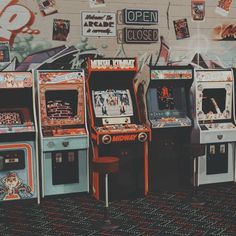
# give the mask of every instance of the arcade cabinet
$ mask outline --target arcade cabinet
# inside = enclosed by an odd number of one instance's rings
[[[162,190],[174,190],[188,185],[190,174],[188,170],[190,170],[189,161],[186,157],[184,148],[189,142],[192,123],[190,118],[189,101],[189,94],[193,78],[193,68],[190,66],[149,66],[149,74],[150,78],[148,87],[146,91],[147,121],[149,123],[152,130],[152,140],[149,151],[150,155],[149,164],[149,181],[150,191],[155,192]]]
[[[195,160],[194,167],[194,174],[195,178],[194,185],[197,186],[205,184],[234,181],[234,153],[236,137],[236,130],[234,118],[234,79],[232,69],[195,69],[195,81],[192,87],[192,93],[193,107],[192,112],[194,119],[194,127],[191,134],[191,142],[195,144],[199,143],[205,145],[205,155],[200,156]]]
[[[15,200],[37,198],[39,204],[38,162],[37,152],[37,127],[35,117],[34,94],[34,90],[32,73],[28,72],[0,72],[0,99],[1,103],[0,112],[0,201]]]
[[[132,58],[120,59],[114,59],[90,59],[88,63],[88,78],[86,83],[88,94],[89,109],[91,128],[91,135],[93,147],[93,159],[102,158],[105,156],[114,156],[119,158],[120,167],[119,172],[112,174],[109,178],[109,200],[126,199],[146,195],[148,191],[148,144],[150,136],[150,129],[144,124],[140,122],[139,113],[137,102],[136,93],[134,89],[134,80],[137,70],[137,64],[136,60]],[[104,175],[92,171],[92,191],[96,199],[104,199],[105,190],[104,189]]]
[[[88,153],[89,139],[86,121],[85,92],[84,70],[72,71],[49,71],[35,70],[38,86],[38,106],[41,148],[41,160],[42,182],[42,196],[80,192],[88,192],[89,188]]]

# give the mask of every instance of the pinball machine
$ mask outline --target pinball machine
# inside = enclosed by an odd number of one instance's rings
[[[190,89],[193,79],[193,70],[192,66],[147,66],[146,70],[149,70],[149,83],[145,86],[147,87],[145,92],[146,98],[146,121],[150,126],[152,130],[152,142],[150,143],[149,154],[149,184],[151,192],[156,192],[162,190],[173,190],[188,185],[190,171],[189,162],[184,153],[184,147],[189,141],[192,122],[190,117],[189,100],[189,95]]]
[[[89,139],[86,118],[84,70],[70,71],[62,71],[36,70],[35,75],[38,86],[38,102],[39,124],[39,128],[41,148],[41,161],[42,183],[42,196],[82,192],[89,192],[89,172],[88,153]]]
[[[120,59],[110,58],[105,59],[90,59],[88,65],[88,77],[86,81],[88,95],[89,111],[89,117],[91,129],[92,146],[93,154],[92,159],[99,158],[106,156],[115,156],[119,158],[120,166],[119,172],[111,175],[109,179],[109,196],[110,200],[125,199],[146,195],[148,191],[148,144],[150,137],[150,129],[144,124],[140,120],[136,94],[134,87],[134,78],[137,72],[137,61],[133,58]],[[93,195],[98,199],[104,199],[104,175],[99,173],[91,172],[91,178]]]
[[[1,103],[0,110],[0,201],[15,200],[37,198],[38,202],[40,201],[39,196],[38,168],[37,146],[37,130],[34,101],[34,90],[32,73],[28,72],[0,72],[0,99]]]
[[[191,136],[191,143],[202,144],[205,146],[205,155],[200,156],[195,160],[193,174],[194,179],[193,184],[196,186],[207,184],[234,181],[234,173],[235,163],[234,158],[236,135],[236,129],[234,117],[234,78],[232,69],[195,69],[195,76],[196,79],[192,87],[192,95],[193,105],[192,112],[194,119],[194,127]]]

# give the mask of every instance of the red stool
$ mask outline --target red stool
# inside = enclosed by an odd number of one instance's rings
[[[115,229],[119,227],[117,224],[112,223],[110,218],[109,215],[109,210],[108,191],[108,174],[118,172],[119,170],[119,158],[111,156],[103,156],[105,157],[101,157],[93,159],[92,163],[92,167],[94,172],[98,172],[100,174],[105,174],[105,201],[106,207],[104,217],[104,222],[100,223],[99,224],[100,229],[109,230]]]

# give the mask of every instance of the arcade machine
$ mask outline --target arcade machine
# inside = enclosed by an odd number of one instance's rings
[[[37,129],[35,117],[34,94],[34,90],[32,73],[28,72],[0,72],[0,99],[1,103],[0,112],[0,201],[15,200],[37,198],[38,202],[40,201],[39,196],[38,169],[37,144]]]
[[[38,100],[41,149],[42,188],[42,196],[80,192],[89,192],[89,187],[88,154],[89,139],[86,121],[85,92],[84,70],[72,71],[49,71],[35,70],[38,86]]]
[[[205,155],[198,157],[194,164],[194,185],[197,186],[205,184],[234,181],[234,152],[236,137],[236,131],[233,106],[234,100],[234,79],[232,69],[195,69],[195,82],[192,87],[193,103],[193,107],[192,111],[194,119],[194,127],[191,136],[191,142],[193,143],[205,145]]]
[[[139,112],[137,102],[136,93],[134,89],[134,80],[137,70],[137,63],[135,59],[131,58],[125,59],[90,59],[88,63],[88,73],[87,85],[89,108],[91,127],[91,135],[93,147],[93,158],[101,158],[104,156],[115,156],[119,158],[120,166],[119,172],[112,174],[109,178],[109,196],[110,200],[125,199],[148,194],[148,142],[150,138],[150,129],[144,124],[140,123]],[[92,187],[93,195],[98,199],[104,199],[104,176],[94,172],[92,174]]]
[[[187,185],[189,180],[189,163],[184,152],[184,147],[189,141],[192,122],[190,118],[189,103],[189,94],[193,78],[193,68],[190,66],[150,66],[149,69],[150,82],[146,91],[147,121],[149,123],[152,130],[152,140],[149,151],[150,152],[149,167],[149,181],[150,191],[155,192],[161,190],[173,190]]]

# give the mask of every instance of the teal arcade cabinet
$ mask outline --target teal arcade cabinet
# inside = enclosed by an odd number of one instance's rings
[[[35,72],[38,86],[38,104],[41,148],[42,190],[42,196],[82,192],[89,192],[89,187],[88,154],[89,138],[86,121],[85,94],[84,70],[70,71],[45,71],[39,70]]]

